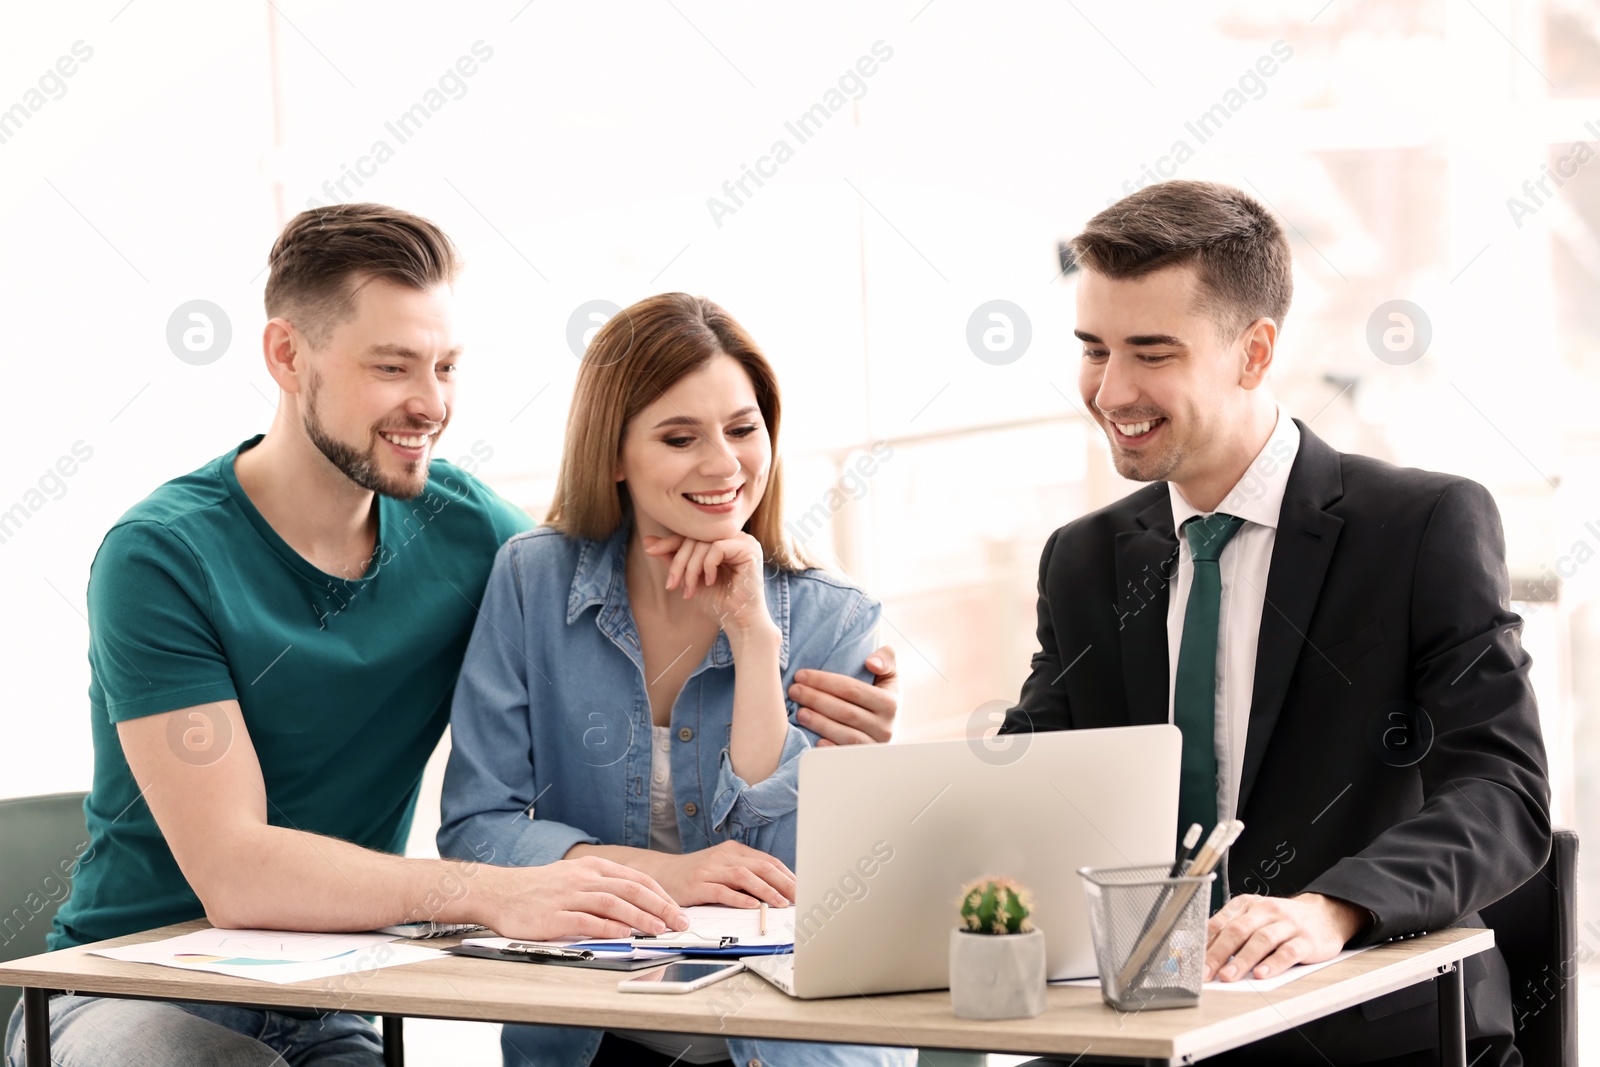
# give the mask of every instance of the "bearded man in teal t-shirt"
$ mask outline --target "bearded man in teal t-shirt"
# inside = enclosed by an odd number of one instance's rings
[[[685,929],[688,917],[649,876],[594,857],[525,868],[506,867],[487,842],[470,862],[402,858],[424,766],[447,724],[457,674],[497,547],[533,523],[462,467],[432,456],[453,411],[461,347],[453,336],[450,295],[459,264],[450,240],[431,222],[378,204],[315,208],[290,221],[271,252],[263,352],[282,399],[271,430],[161,487],[126,513],[106,536],[92,565],[88,590],[94,780],[85,807],[90,839],[49,939],[55,950],[203,917],[218,927],[355,932],[407,921],[478,922],[506,936],[529,939]],[[59,995],[48,1006],[54,1063],[259,1063],[293,1055],[294,1063],[381,1063],[377,1031],[361,1017]],[[818,731],[841,740],[886,739],[897,702],[892,653],[880,649],[885,684],[876,689],[840,675],[816,675],[790,695],[825,714]],[[24,1055],[20,1006],[7,1029],[6,1056],[19,1067]]]

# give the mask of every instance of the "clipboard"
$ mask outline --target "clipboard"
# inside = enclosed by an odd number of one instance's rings
[[[694,958],[739,958],[764,955],[790,954],[794,951],[793,943],[761,945],[740,944],[738,937],[722,937],[715,941],[707,940],[699,942],[670,942],[663,947],[680,956]],[[584,942],[581,947],[594,949],[598,957],[610,952],[624,952],[630,949],[651,949],[654,945],[653,939],[640,937],[628,941],[606,942]]]
[[[775,945],[742,945],[736,943],[725,946],[673,946],[672,951],[683,956],[693,958],[741,958],[753,956],[789,954],[795,950],[793,944]],[[648,947],[647,943],[636,943],[636,947]]]
[[[589,958],[565,957],[515,952],[480,946],[459,945],[443,949],[452,955],[525,963],[619,971],[637,971],[684,959],[684,954],[675,953],[639,958],[596,953]]]

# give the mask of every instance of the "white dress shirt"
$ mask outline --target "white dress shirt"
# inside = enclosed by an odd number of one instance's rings
[[[1278,520],[1290,470],[1300,447],[1300,431],[1280,405],[1274,431],[1243,476],[1215,510],[1246,519],[1219,556],[1221,587],[1216,671],[1215,730],[1219,819],[1235,818],[1252,699],[1256,656]],[[1185,614],[1193,576],[1192,555],[1181,525],[1189,518],[1203,514],[1186,501],[1177,486],[1168,482],[1171,505],[1179,546],[1179,564],[1170,594],[1167,622],[1169,659],[1168,722],[1173,721],[1173,698]]]

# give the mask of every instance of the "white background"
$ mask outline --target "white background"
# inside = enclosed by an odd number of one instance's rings
[[[0,708],[0,796],[87,788],[90,773],[84,584],[104,529],[148,491],[267,428],[276,400],[259,358],[265,257],[280,226],[385,139],[394,156],[335,196],[388,202],[437,220],[466,254],[458,322],[470,353],[445,457],[485,442],[495,454],[479,473],[536,514],[548,496],[577,362],[566,341],[568,315],[589,299],[627,303],[669,288],[707,294],[738,316],[773,358],[785,388],[790,513],[812,509],[856,450],[887,440],[894,454],[813,543],[882,599],[908,685],[902,737],[950,736],[982,728],[984,702],[1014,697],[1030,653],[1034,562],[1048,530],[1125,492],[1078,412],[1071,278],[1058,276],[1057,244],[1184,139],[1194,151],[1177,176],[1232,182],[1265,199],[1289,225],[1298,286],[1275,373],[1280,398],[1334,446],[1480,479],[1501,501],[1513,577],[1560,593],[1526,610],[1561,822],[1583,828],[1600,748],[1589,723],[1600,688],[1591,668],[1600,510],[1594,419],[1596,325],[1587,309],[1600,268],[1594,166],[1535,199],[1522,188],[1600,124],[1600,48],[1594,2],[1069,3],[821,2],[789,6],[658,0],[618,3],[190,4],[113,0],[14,11],[0,43],[0,107],[27,110],[0,143],[0,288],[8,377],[0,514],[20,503],[28,514],[0,540],[5,696]],[[1372,310],[1397,297],[1420,304],[1433,326],[1429,351],[1403,366],[1380,360],[1366,340]],[[168,316],[194,298],[221,306],[234,335],[222,358],[201,367],[180,360],[166,342]],[[1032,327],[1028,349],[1003,367],[979,360],[967,340],[968,317],[994,298],[1020,306]],[[826,96],[875,44],[893,52],[805,144],[784,127]],[[492,51],[403,145],[388,128],[479,43]],[[794,155],[720,220],[707,203],[783,139]],[[1187,127],[1233,89],[1242,103],[1203,145]],[[437,1033],[485,1050],[483,1031],[414,1023],[413,1063]],[[26,95],[78,41],[93,51],[71,77]],[[413,849],[431,848],[437,774],[430,774]],[[79,441],[94,452],[69,479],[39,481]],[[1257,82],[1240,81],[1281,40],[1293,56]]]

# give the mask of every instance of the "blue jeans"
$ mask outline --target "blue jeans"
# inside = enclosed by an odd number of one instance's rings
[[[916,1049],[833,1044],[732,1036],[729,1040],[729,1051],[732,1062],[740,1066],[753,1063],[769,1067],[915,1067],[920,1058]],[[501,1045],[504,1067],[589,1067],[605,1035],[605,1031],[569,1027],[507,1024],[502,1027]],[[641,1046],[633,1046],[646,1056],[653,1054]]]
[[[267,1067],[271,1065],[334,1067],[378,1067],[383,1063],[381,1039],[374,1026],[358,1015],[334,1014],[309,1019],[227,1005],[61,995],[50,1000],[51,1063],[57,1067]],[[20,1002],[11,1017],[4,1037],[8,1067],[24,1066],[22,1007]]]

